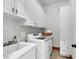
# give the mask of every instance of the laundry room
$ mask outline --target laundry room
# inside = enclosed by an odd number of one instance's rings
[[[76,59],[76,27],[76,1],[74,0],[3,0],[3,59]]]

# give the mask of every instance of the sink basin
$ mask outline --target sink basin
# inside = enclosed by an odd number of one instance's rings
[[[29,53],[31,49],[32,50],[35,46],[36,48],[36,44],[24,42],[21,42],[14,44],[4,47],[3,48],[3,55],[4,59],[17,59],[21,56],[26,53],[27,55],[28,51]]]

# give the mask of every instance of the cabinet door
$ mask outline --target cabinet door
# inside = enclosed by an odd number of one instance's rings
[[[37,26],[42,27],[46,26],[45,25],[45,16],[42,11],[38,14],[38,18],[36,20]]]
[[[29,52],[25,52],[25,54],[20,56],[20,57],[16,59],[36,59],[37,55],[36,57],[36,49],[34,48],[32,48]]]
[[[23,6],[19,0],[15,0],[15,12],[16,14],[21,16],[25,18],[26,18],[26,14],[24,8],[23,10]]]
[[[12,6],[12,0],[3,0],[3,11],[10,12],[12,12],[12,8],[13,4]]]
[[[37,7],[36,7],[36,11],[35,12],[36,12],[36,22],[38,27],[39,26],[39,27],[44,27],[44,24],[45,24],[45,14],[44,11],[41,5],[37,2]],[[36,12],[37,11],[37,12]]]
[[[50,56],[52,52],[52,41],[53,40],[49,39],[49,44]]]

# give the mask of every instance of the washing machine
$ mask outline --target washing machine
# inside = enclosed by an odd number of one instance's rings
[[[39,36],[41,37],[37,36],[32,36],[33,34],[27,36],[27,41],[32,43],[36,43],[37,44],[37,48],[36,53],[37,51],[37,57],[35,58],[40,59],[50,59],[50,56],[52,52],[52,46],[50,46],[50,42],[52,45],[51,41],[52,40],[44,37]]]

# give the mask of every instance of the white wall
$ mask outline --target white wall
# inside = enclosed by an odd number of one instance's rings
[[[6,41],[12,40],[13,36],[16,35],[19,40],[20,37],[22,32],[25,32],[26,34],[31,33],[36,33],[44,31],[42,30],[44,29],[39,29],[35,28],[31,27],[33,28],[27,26],[26,28],[20,26],[21,22],[19,22],[13,19],[6,17],[4,17],[3,22],[3,39],[4,43]]]
[[[58,7],[56,5],[52,4],[44,7],[46,14],[46,24],[47,28],[49,28],[53,31],[54,35],[53,33],[54,37],[54,40],[53,38],[54,43],[53,41],[54,46],[59,47],[59,42],[60,44],[59,39],[60,41],[59,37],[60,39],[59,33],[60,35],[59,31],[60,33],[59,22],[59,16],[58,12],[59,14]]]

